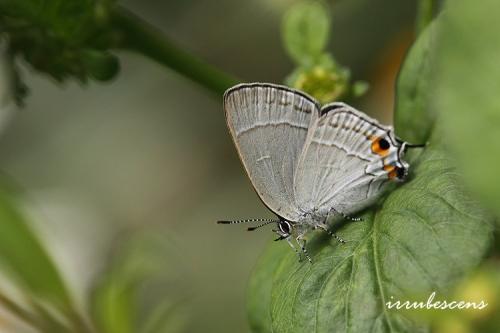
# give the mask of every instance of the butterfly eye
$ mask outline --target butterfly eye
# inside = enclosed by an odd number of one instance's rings
[[[285,234],[289,235],[291,232],[291,228],[292,228],[289,222],[283,220],[279,222],[279,227],[280,231],[284,233]]]

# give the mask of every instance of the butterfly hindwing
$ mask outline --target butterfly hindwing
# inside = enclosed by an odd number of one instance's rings
[[[391,138],[391,128],[381,125],[375,120],[347,105],[342,103],[333,103],[322,108],[322,114],[311,128],[298,164],[294,181],[295,195],[300,210],[308,212],[313,211],[326,216],[331,209],[347,214],[354,212],[370,203],[382,190],[388,179],[388,173],[384,158],[397,154],[397,149]],[[382,137],[386,141],[381,149],[378,144]]]

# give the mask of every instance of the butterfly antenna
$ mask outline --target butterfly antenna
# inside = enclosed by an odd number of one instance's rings
[[[427,144],[428,143],[418,144],[414,144],[406,143],[406,147],[409,148],[422,148],[426,146]]]
[[[270,219],[264,219],[261,218],[257,219],[253,219],[233,220],[225,220],[217,221],[218,224],[238,224],[242,223],[261,222],[265,222],[260,225],[249,229],[253,230],[257,228],[268,224],[273,222],[277,222],[276,220]]]
[[[396,141],[401,144],[403,145],[403,150],[407,148],[422,148],[426,146],[427,144],[428,143],[418,144],[412,144],[401,139],[397,137],[396,136]]]
[[[252,231],[259,228],[269,224],[272,223],[276,223],[280,221],[277,220],[269,220],[265,222],[258,225],[254,227],[250,227],[246,230],[251,231]]]

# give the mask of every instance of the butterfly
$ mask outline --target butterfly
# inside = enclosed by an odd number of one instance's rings
[[[403,158],[407,148],[425,146],[409,144],[396,136],[392,127],[382,125],[376,120],[344,103],[336,102],[322,106],[315,99],[303,92],[279,85],[264,83],[238,84],[225,92],[223,102],[228,128],[248,177],[262,202],[276,215],[278,219],[254,219],[217,221],[224,224],[263,222],[247,230],[254,230],[268,224],[275,223],[277,228],[272,230],[279,236],[276,240],[286,240],[299,256],[303,255],[311,262],[307,252],[305,234],[311,230],[322,229],[341,242],[346,242],[328,229],[328,221],[335,216],[353,220],[361,220],[350,216],[373,203],[384,191],[389,183],[404,181],[408,174],[409,165]],[[294,239],[301,252],[294,246]]]

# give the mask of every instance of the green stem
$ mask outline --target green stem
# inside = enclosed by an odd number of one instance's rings
[[[419,35],[427,26],[432,20],[434,14],[435,0],[419,0],[417,7],[416,30],[416,34]]]
[[[132,50],[150,58],[158,62],[201,85],[217,94],[221,95],[226,90],[240,81],[181,49],[171,41],[159,30],[124,8],[119,6],[112,12],[112,24],[118,35],[118,41],[117,48]]]

